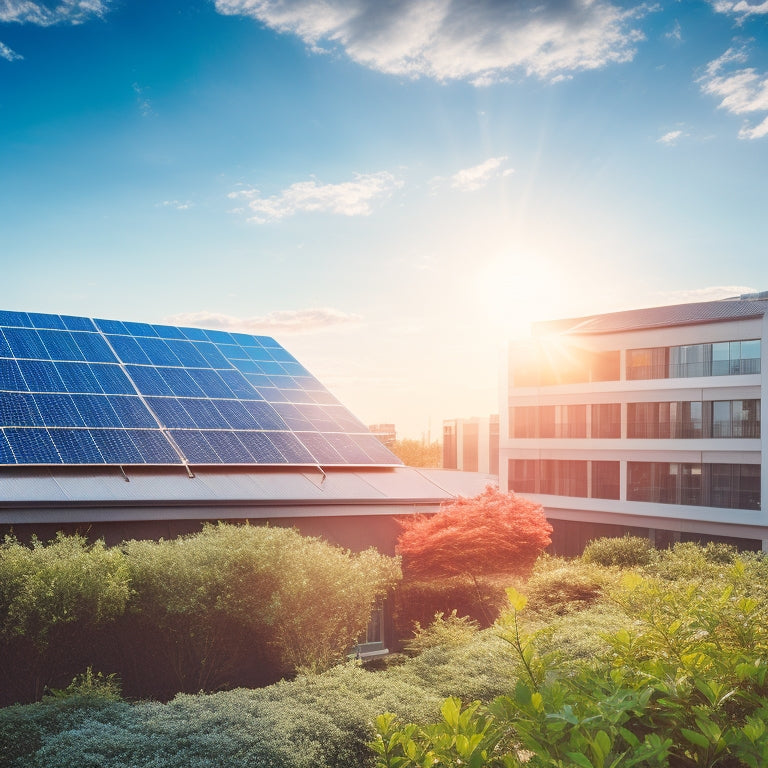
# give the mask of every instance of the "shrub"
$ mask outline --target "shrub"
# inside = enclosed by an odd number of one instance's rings
[[[405,650],[414,655],[433,647],[444,646],[452,648],[466,644],[471,641],[478,631],[478,623],[467,616],[458,617],[455,609],[445,618],[442,612],[436,613],[434,620],[428,627],[422,627],[420,623],[416,622],[413,636],[405,645]]]
[[[89,545],[83,537],[59,535],[47,544],[35,539],[28,547],[8,536],[0,546],[0,651],[5,659],[2,668],[5,674],[4,695],[0,695],[0,703],[39,698],[46,686],[66,681],[89,664],[95,664],[102,654],[103,630],[124,612],[129,598],[129,576],[124,556],[119,550],[106,548],[102,540]]]
[[[619,538],[604,537],[588,542],[581,557],[586,563],[593,563],[604,566],[616,566],[624,568],[630,568],[649,565],[655,558],[656,550],[647,538],[627,535]]]
[[[559,558],[540,558],[536,565],[533,573],[525,585],[525,591],[532,609],[544,615],[562,615],[582,610],[598,602],[603,596],[609,577],[603,569],[592,563],[581,560],[566,560]]]

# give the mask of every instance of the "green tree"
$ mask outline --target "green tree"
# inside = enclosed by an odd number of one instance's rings
[[[406,466],[430,468],[442,468],[442,447],[440,443],[435,441],[429,443],[423,440],[408,439],[396,440],[389,448]]]

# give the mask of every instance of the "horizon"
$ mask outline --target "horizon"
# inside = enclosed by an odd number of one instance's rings
[[[0,305],[4,309],[216,328],[273,336],[366,424],[394,423],[399,438],[442,437],[442,420],[498,414],[499,368],[508,340],[526,334],[531,322],[735,296],[767,287],[765,192],[768,161],[768,3],[721,0],[649,4],[627,0],[504,3],[400,2],[198,0],[162,3],[79,0],[64,4],[0,1]]]

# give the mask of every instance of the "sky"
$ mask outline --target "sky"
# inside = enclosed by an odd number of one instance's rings
[[[0,308],[229,329],[274,336],[366,423],[394,422],[400,437],[439,439],[444,419],[498,413],[498,380],[505,342],[526,334],[532,321],[728,296],[768,288],[768,3],[761,0],[472,0],[61,0],[0,0]]]

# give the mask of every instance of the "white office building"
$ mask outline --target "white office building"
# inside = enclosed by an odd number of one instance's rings
[[[761,431],[761,403],[766,396],[768,297],[768,292],[719,301],[659,307],[535,324],[531,340],[511,345],[504,375],[500,435],[500,486],[540,501],[555,529],[555,550],[572,555],[593,537],[631,532],[652,537],[659,545],[678,540],[727,540],[746,548],[768,548],[768,519],[761,500],[767,497],[766,437]]]

